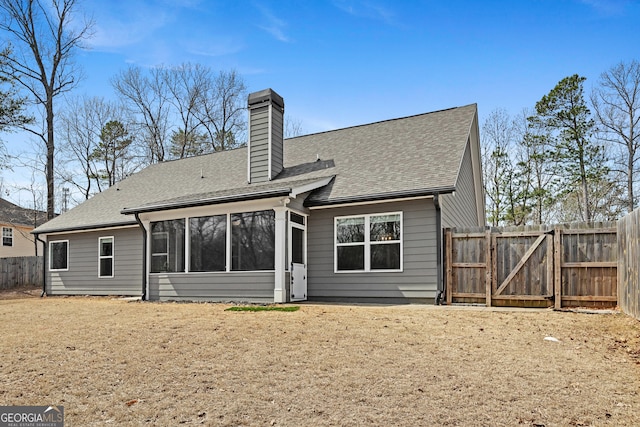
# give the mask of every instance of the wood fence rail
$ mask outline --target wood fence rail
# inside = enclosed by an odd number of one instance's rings
[[[546,307],[589,306],[606,307],[617,306],[617,230],[614,223],[582,224],[556,226],[502,228],[448,229],[445,233],[446,303],[483,303],[488,306],[499,305],[534,307]]]
[[[0,289],[4,290],[26,285],[39,286],[42,284],[43,276],[43,257],[39,256],[33,256],[31,257],[14,257],[0,258]]]

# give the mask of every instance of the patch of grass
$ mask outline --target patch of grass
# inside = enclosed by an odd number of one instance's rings
[[[294,312],[299,310],[300,306],[234,306],[226,309],[225,311],[248,311],[252,312],[267,311]]]

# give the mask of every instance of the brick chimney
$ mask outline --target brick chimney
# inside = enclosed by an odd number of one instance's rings
[[[248,99],[249,121],[248,164],[248,183],[266,182],[274,178],[283,168],[283,130],[284,102],[281,96],[271,89],[267,89],[249,94]]]

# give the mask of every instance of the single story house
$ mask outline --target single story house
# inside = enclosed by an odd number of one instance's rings
[[[249,139],[246,147],[152,165],[34,230],[36,237],[46,243],[47,256],[44,290],[48,295],[133,295],[148,300],[182,300],[280,302],[305,300],[326,301],[415,302],[433,301],[442,297],[442,231],[444,227],[484,225],[485,214],[480,157],[477,109],[476,104],[298,137],[283,139],[284,100],[275,92],[269,89],[248,95]]]
[[[38,225],[45,223],[47,219],[46,212],[21,207],[0,197],[0,225],[2,232],[2,242],[0,246],[0,258],[11,257],[43,256],[43,246],[41,242],[37,242],[31,232]]]

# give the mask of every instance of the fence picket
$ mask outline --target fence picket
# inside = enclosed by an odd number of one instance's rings
[[[21,286],[41,286],[43,278],[43,257],[37,257],[14,257],[0,258],[0,290],[10,289]]]

